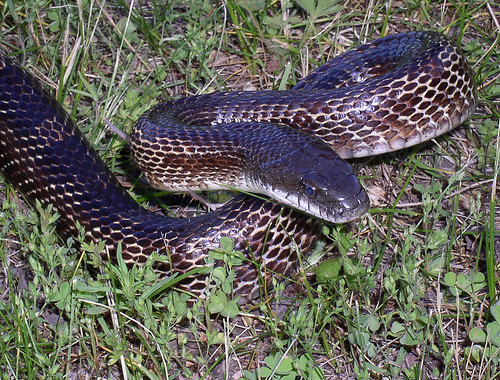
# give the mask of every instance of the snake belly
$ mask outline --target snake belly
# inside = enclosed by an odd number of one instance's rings
[[[161,148],[157,142],[178,135],[169,124],[181,124],[188,129],[203,125],[205,138],[213,149],[212,131],[222,128],[237,129],[240,122],[247,123],[246,130],[257,122],[288,126],[313,136],[314,141],[323,140],[343,157],[355,157],[382,153],[411,146],[443,133],[464,121],[474,110],[476,99],[473,75],[459,51],[447,38],[435,33],[410,33],[383,38],[351,50],[319,68],[290,91],[237,92],[208,94],[165,103],[147,112],[138,122],[131,135],[134,155],[150,182],[161,182],[163,188],[174,188],[188,170],[199,175],[207,170],[193,167],[197,148],[182,146],[179,138],[172,138],[174,148]],[[59,104],[24,70],[2,57],[0,61],[0,169],[4,177],[32,201],[39,200],[45,205],[52,204],[59,215],[58,224],[63,235],[76,235],[78,224],[84,228],[87,240],[103,240],[107,246],[104,256],[115,255],[117,244],[121,243],[122,255],[127,263],[142,263],[155,251],[168,256],[170,262],[158,264],[157,269],[166,273],[185,272],[205,264],[208,252],[219,245],[222,236],[234,239],[236,249],[245,253],[249,259],[236,268],[235,291],[249,299],[259,292],[259,279],[266,281],[274,274],[289,276],[297,266],[299,252],[308,252],[317,238],[318,223],[306,215],[261,198],[241,194],[216,211],[195,218],[181,219],[159,216],[140,207],[122,187]],[[366,195],[350,178],[349,185],[359,190],[354,196],[356,205],[347,217],[352,219],[367,211],[368,205]],[[206,284],[203,276],[195,276],[186,286],[192,292],[203,292]],[[216,167],[218,154],[213,154],[206,167]],[[159,138],[156,134],[159,121],[167,123]],[[184,162],[189,168],[178,169],[176,160]],[[142,153],[153,150],[153,160]],[[145,164],[153,161],[152,170]],[[229,185],[222,179],[220,187]],[[270,145],[277,150],[276,142]],[[189,188],[197,188],[190,182]]]

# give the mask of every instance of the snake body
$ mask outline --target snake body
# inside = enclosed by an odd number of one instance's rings
[[[414,145],[445,132],[466,120],[475,109],[476,97],[473,76],[458,48],[441,34],[415,32],[386,37],[356,48],[332,60],[304,79],[290,91],[229,92],[195,96],[168,102],[150,110],[139,119],[130,135],[133,154],[148,180],[164,189],[195,189],[241,187],[245,190],[258,191],[326,220],[337,222],[352,220],[368,210],[368,198],[349,167],[333,150],[345,158],[378,154]],[[261,198],[240,195],[212,213],[189,219],[166,218],[145,210],[123,189],[62,108],[30,75],[4,57],[0,61],[0,169],[6,179],[30,199],[53,205],[60,216],[58,222],[62,235],[75,235],[78,223],[83,226],[88,240],[104,240],[109,255],[114,256],[119,242],[126,263],[143,263],[153,251],[169,256],[169,262],[157,265],[160,271],[183,273],[205,264],[209,250],[219,246],[221,237],[226,236],[234,240],[236,249],[245,253],[249,259],[236,268],[236,292],[251,297],[259,290],[259,278],[266,280],[274,273],[288,276],[298,264],[297,252],[307,252],[315,242],[318,223],[306,215]],[[202,292],[206,285],[203,276],[195,276],[187,286],[190,291]],[[187,178],[187,172],[199,178],[195,180]],[[200,179],[201,174],[208,175],[208,179]],[[250,159],[257,155],[257,164]],[[271,137],[262,137],[269,131]]]

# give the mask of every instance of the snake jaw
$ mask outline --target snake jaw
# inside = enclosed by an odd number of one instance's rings
[[[278,202],[314,217],[330,223],[340,224],[347,223],[356,219],[363,215],[369,210],[370,204],[368,196],[364,189],[361,186],[359,193],[352,196],[341,197],[327,203],[319,202],[317,200],[313,201],[308,197],[304,197],[302,192],[298,191],[290,192],[286,192],[278,188],[274,188],[272,192],[272,199]]]

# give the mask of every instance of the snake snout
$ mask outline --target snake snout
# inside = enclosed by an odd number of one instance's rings
[[[360,217],[368,211],[370,204],[368,195],[354,174],[350,174],[342,173],[342,174],[328,179],[330,185],[322,190],[317,202],[321,205],[319,208],[320,218],[333,223],[346,223]]]
[[[304,192],[307,196],[311,196],[312,192],[307,188],[314,188],[317,193],[313,201],[317,204],[318,216],[320,218],[333,223],[346,223],[359,217],[368,211],[369,207],[369,199],[366,192],[354,174],[349,163],[343,159],[334,151],[329,147],[320,142],[314,141],[301,151],[312,158],[313,162],[310,169],[305,169],[306,173],[302,177]]]
[[[367,193],[364,188],[360,185],[358,193],[351,194],[338,200],[339,208],[337,211],[338,219],[337,223],[343,223],[351,221],[365,214],[369,209],[370,205],[370,201]]]

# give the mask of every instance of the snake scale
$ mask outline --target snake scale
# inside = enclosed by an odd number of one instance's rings
[[[143,263],[154,250],[169,257],[169,262],[156,265],[159,271],[184,273],[206,263],[208,252],[219,245],[221,237],[230,237],[249,260],[236,267],[235,291],[248,299],[259,291],[259,279],[266,281],[273,275],[289,276],[296,268],[299,252],[306,252],[315,244],[320,219],[336,223],[347,222],[365,213],[369,206],[368,197],[343,158],[369,156],[405,148],[435,137],[460,124],[471,115],[477,102],[473,74],[458,48],[441,34],[430,32],[412,32],[385,37],[355,48],[331,60],[287,91],[228,92],[194,96],[163,103],[142,115],[130,133],[133,156],[149,181],[163,189],[174,190],[239,187],[244,190],[263,193],[266,197],[239,195],[214,212],[187,219],[170,218],[155,214],[138,205],[121,186],[60,105],[29,74],[6,58],[0,59],[0,169],[4,177],[31,201],[39,200],[45,205],[52,204],[59,215],[58,224],[62,236],[75,235],[78,223],[85,229],[87,240],[102,240],[112,258],[120,242],[126,263]],[[207,285],[204,276],[196,275],[186,285],[188,290],[201,294]],[[300,212],[269,201],[267,196],[305,212]]]

